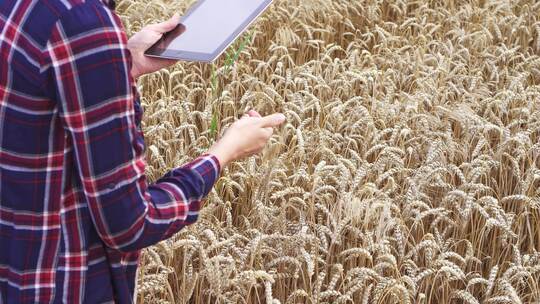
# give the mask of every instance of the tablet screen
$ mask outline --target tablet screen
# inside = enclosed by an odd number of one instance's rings
[[[190,10],[186,16],[182,18],[181,23],[186,29],[179,27],[164,36],[162,40],[155,45],[148,53],[152,55],[190,60],[203,61],[211,61],[221,54],[228,45],[233,42],[258,15],[269,5],[272,0],[201,0]]]

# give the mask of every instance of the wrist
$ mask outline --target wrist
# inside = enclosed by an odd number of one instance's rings
[[[131,75],[135,81],[140,75],[141,77],[140,68],[139,70],[137,63],[136,65],[137,60],[134,56],[131,70]]]
[[[231,151],[225,147],[219,142],[217,142],[209,149],[207,153],[217,158],[220,163],[220,165],[222,168],[226,167],[229,163],[235,159],[235,157]]]
[[[131,44],[129,40],[128,42],[127,49],[131,58],[131,69],[130,73],[132,77],[136,80],[141,74],[138,63],[140,60],[140,54],[138,50],[133,46]]]

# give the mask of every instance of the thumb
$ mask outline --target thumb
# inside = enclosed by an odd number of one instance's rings
[[[178,25],[180,21],[180,17],[178,13],[176,13],[168,20],[160,23],[154,24],[150,26],[152,30],[154,30],[160,33],[164,33],[168,32],[172,30]]]
[[[262,118],[261,119],[261,124],[260,122],[261,127],[267,128],[268,127],[276,127],[284,123],[286,119],[285,115],[284,115],[280,113],[276,113],[276,114],[269,115]]]

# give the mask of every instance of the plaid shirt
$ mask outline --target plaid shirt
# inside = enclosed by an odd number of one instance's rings
[[[131,57],[126,47],[127,39],[119,19],[112,10],[114,2],[101,0],[0,0],[0,304],[15,303],[132,303],[139,250],[169,237],[197,219],[201,201],[209,192],[220,172],[220,165],[214,156],[207,155],[169,173],[151,186],[145,180],[144,142],[139,126],[142,115],[134,82],[130,75]]]

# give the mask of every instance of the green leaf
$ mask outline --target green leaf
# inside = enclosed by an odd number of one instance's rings
[[[233,58],[233,62],[237,62],[236,61],[239,57],[241,53],[246,47],[251,40],[252,36],[251,32],[250,34],[249,32],[244,39],[243,39],[238,48]]]
[[[213,63],[212,65],[211,83],[211,86],[214,98],[215,97],[217,97],[218,85],[218,79],[215,65]]]
[[[230,70],[233,65],[238,59],[241,53],[246,47],[251,40],[253,35],[249,32],[239,44],[237,48],[233,49],[229,52],[227,52],[225,63],[226,73],[230,72]],[[231,56],[230,52],[234,53]]]
[[[252,38],[252,34],[248,33],[241,42],[237,43],[237,48],[232,48],[226,52],[225,56],[226,55],[224,63],[225,70],[224,74],[229,73],[232,66],[238,59],[241,53],[246,47]],[[210,83],[212,91],[213,96],[216,102],[218,102],[220,94],[221,95],[218,76],[215,64],[212,64],[211,83]],[[214,106],[212,113],[212,118],[209,130],[210,137],[215,139],[217,136],[219,116]]]
[[[217,133],[218,123],[218,118],[216,113],[214,113],[212,119],[210,126],[210,133],[211,137],[215,137],[216,133]]]

